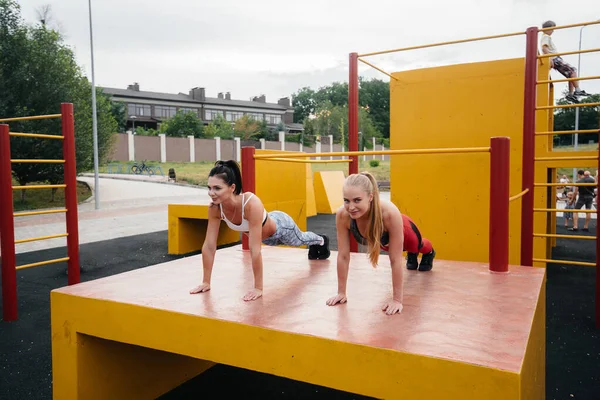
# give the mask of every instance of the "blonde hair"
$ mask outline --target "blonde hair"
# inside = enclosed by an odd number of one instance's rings
[[[381,243],[381,237],[384,231],[382,211],[380,203],[380,197],[377,183],[373,175],[368,172],[362,172],[358,174],[352,174],[347,177],[343,186],[352,186],[360,188],[369,194],[372,194],[373,199],[369,211],[369,221],[366,233],[364,235],[367,241],[367,251],[368,257],[373,267],[377,267]]]

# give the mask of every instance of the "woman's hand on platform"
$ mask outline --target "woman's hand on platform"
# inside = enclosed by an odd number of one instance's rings
[[[393,299],[392,299],[388,301],[387,301],[382,308],[383,311],[388,315],[392,315],[397,313],[401,313],[403,309],[403,304]]]
[[[246,294],[243,298],[244,301],[252,301],[262,297],[262,290],[254,288]]]
[[[337,294],[337,295],[327,300],[326,304],[329,306],[333,306],[337,304],[343,304],[347,302],[347,296],[344,294]]]
[[[190,293],[191,294],[203,293],[209,291],[210,289],[210,284],[208,283],[202,283],[202,284],[191,290]]]

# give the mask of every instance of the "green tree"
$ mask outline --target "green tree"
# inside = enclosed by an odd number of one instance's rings
[[[593,107],[579,107],[579,130],[600,129],[600,107],[597,106]],[[575,118],[576,110],[572,106],[571,108],[564,108],[556,109],[554,116],[554,131],[575,130]],[[598,134],[578,134],[578,143],[587,143],[590,141],[598,142]],[[557,144],[564,145],[572,145],[574,136],[570,135],[556,135]],[[581,100],[582,103],[596,103],[600,102],[600,94],[594,94]],[[563,105],[569,104],[565,99],[561,99],[556,104]]]
[[[126,131],[127,123],[127,118],[126,107],[125,103],[117,101],[111,101],[111,113],[113,117],[117,123],[117,132],[122,133]]]
[[[90,169],[93,165],[92,132],[91,85],[76,62],[72,50],[66,45],[58,32],[47,29],[46,25],[27,26],[21,18],[19,5],[11,0],[0,0],[0,94],[0,115],[8,117],[54,114],[60,113],[60,104],[64,102],[74,103],[75,132],[77,167],[78,171]],[[13,158],[28,159],[40,158],[57,159],[62,158],[62,141],[12,137],[11,142],[11,153]],[[104,160],[111,149],[117,125],[111,113],[110,101],[97,89],[98,131],[99,160]],[[21,185],[36,181],[46,181],[59,184],[63,179],[63,165],[13,163],[13,174]],[[54,134],[61,134],[61,121],[57,119],[11,122],[10,129],[14,131]]]
[[[167,136],[176,137],[181,137],[194,136],[195,138],[199,138],[203,137],[203,131],[204,127],[202,122],[195,112],[178,111],[175,116],[164,121],[161,125],[159,131]]]
[[[223,116],[219,114],[216,118],[212,120],[208,126],[204,128],[205,137],[219,137],[223,139],[231,139],[234,137],[234,133],[232,124],[226,120]]]
[[[247,115],[245,115],[236,121],[233,129],[234,131],[234,135],[244,140],[248,140],[258,135],[261,131],[261,127],[260,122]]]
[[[298,123],[302,123],[305,119],[314,113],[316,107],[315,92],[311,89],[307,87],[302,88],[296,93],[292,95],[292,105],[294,108],[294,122]]]
[[[388,83],[378,79],[366,80],[361,77],[359,80],[359,105],[365,108],[368,112],[373,123],[377,129],[385,138],[389,138],[390,132],[390,87]]]

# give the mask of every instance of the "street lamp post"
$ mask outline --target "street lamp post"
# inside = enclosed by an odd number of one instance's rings
[[[132,134],[135,135],[135,121],[137,118],[137,116],[133,115],[134,116],[130,116],[130,118],[132,121]]]
[[[92,91],[92,112],[93,134],[93,148],[94,170],[94,186],[95,208],[97,211],[100,207],[99,184],[98,148],[97,119],[96,96],[95,83],[94,60],[93,40],[92,21],[92,17],[91,0],[88,0],[89,10],[89,21],[90,39],[91,61]]]

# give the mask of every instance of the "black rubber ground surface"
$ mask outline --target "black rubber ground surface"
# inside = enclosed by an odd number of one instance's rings
[[[546,384],[547,399],[600,399],[600,331],[594,329],[595,268],[558,265],[549,265],[548,270],[547,293],[547,351]],[[57,264],[18,272],[19,320],[15,322],[0,322],[0,399],[52,399],[49,297],[50,290],[66,285],[65,265]],[[282,399],[362,399],[363,397],[232,367],[219,365],[161,397],[161,400],[208,398],[223,398],[227,395],[243,398]],[[167,231],[80,245],[83,282],[179,258],[167,255]],[[595,261],[594,241],[574,241],[560,239],[553,258],[587,261]],[[332,249],[336,249],[334,216],[321,215],[309,218],[308,229],[329,235]],[[19,254],[17,264],[21,264],[55,258],[63,257],[67,251],[63,248]],[[562,227],[563,221],[559,219],[558,233],[565,233]],[[590,235],[595,234],[596,226],[593,220]]]

